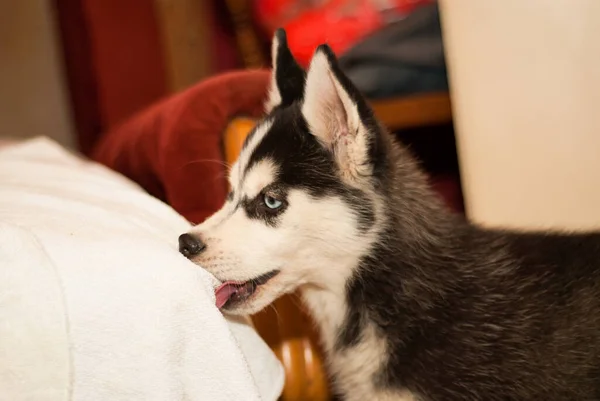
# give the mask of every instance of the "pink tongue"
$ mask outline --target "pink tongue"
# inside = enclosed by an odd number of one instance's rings
[[[239,283],[237,284],[233,282],[228,281],[220,285],[215,291],[216,301],[216,305],[219,310],[225,305],[232,295],[238,291],[239,287]]]

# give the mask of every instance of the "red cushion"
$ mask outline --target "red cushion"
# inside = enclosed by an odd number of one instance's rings
[[[103,136],[92,153],[92,158],[121,173],[139,184],[151,194],[170,204],[173,208],[193,223],[199,223],[219,208],[227,195],[222,139],[223,132],[232,118],[238,116],[248,116],[255,117],[261,114],[270,74],[267,70],[237,71],[212,77],[143,111]]]

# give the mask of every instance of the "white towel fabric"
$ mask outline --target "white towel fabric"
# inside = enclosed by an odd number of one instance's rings
[[[95,401],[256,400],[275,401],[282,392],[284,377],[282,366],[246,320],[226,319],[216,308],[213,290],[214,278],[181,256],[177,250],[177,236],[189,229],[189,224],[169,207],[144,193],[137,185],[103,167],[72,155],[50,140],[40,138],[0,149],[0,401]]]

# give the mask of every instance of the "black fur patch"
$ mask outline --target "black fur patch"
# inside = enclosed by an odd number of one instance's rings
[[[281,97],[282,101],[277,107],[287,107],[297,100],[302,98],[304,91],[304,87],[306,75],[304,70],[298,65],[291,52],[287,44],[287,38],[284,29],[279,29],[274,33],[278,41],[277,59],[272,61],[276,67],[276,74],[275,81]]]
[[[281,102],[275,106],[272,112],[291,106],[293,103],[302,99],[304,94],[304,89],[306,78],[306,72],[300,67],[290,51],[287,41],[285,30],[279,29],[274,33],[278,41],[276,59],[271,61],[276,68],[272,71],[275,75],[275,82],[276,88],[281,98]],[[243,144],[244,149],[256,132],[256,126],[246,137]]]
[[[343,350],[358,345],[360,342],[362,333],[366,323],[365,318],[366,309],[362,308],[361,305],[364,305],[363,296],[363,292],[361,291],[360,284],[355,282],[360,279],[355,276],[349,282],[346,290],[348,307],[344,323],[337,334],[336,346],[337,350]]]

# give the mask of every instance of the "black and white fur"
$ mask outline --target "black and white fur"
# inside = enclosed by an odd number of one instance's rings
[[[484,230],[447,211],[428,188],[425,177],[409,153],[379,125],[366,101],[342,73],[329,46],[319,46],[306,73],[296,63],[287,46],[284,32],[278,31],[273,42],[273,78],[266,106],[267,114],[250,135],[230,174],[231,194],[221,210],[189,233],[207,246],[191,258],[221,280],[248,281],[269,272],[279,273],[243,302],[224,307],[228,314],[252,314],[262,309],[283,294],[298,290],[319,327],[334,385],[344,400],[446,401],[461,400],[503,401],[510,400],[600,400],[600,234],[519,233]],[[281,203],[276,210],[266,206]]]

